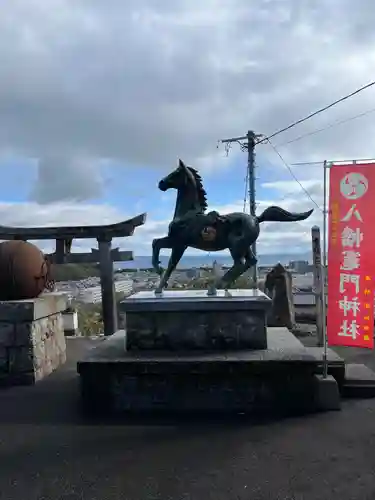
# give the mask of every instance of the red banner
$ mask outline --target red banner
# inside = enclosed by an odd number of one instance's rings
[[[332,165],[330,171],[328,251],[328,296],[327,319],[327,336],[329,345],[337,345],[368,348],[374,348],[374,290],[375,268],[375,228],[374,224],[375,210],[375,164],[362,164]]]

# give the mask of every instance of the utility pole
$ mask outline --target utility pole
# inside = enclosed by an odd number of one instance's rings
[[[221,140],[220,142],[228,145],[234,142],[238,143],[243,151],[247,150],[248,154],[247,167],[247,176],[249,181],[248,190],[250,214],[254,216],[256,215],[256,199],[255,176],[255,150],[256,140],[264,136],[255,134],[254,132],[249,130],[245,136]],[[253,271],[253,275],[252,277],[255,285],[257,282],[257,266],[254,266]],[[252,246],[252,250],[255,256],[257,255],[256,246],[256,242],[254,242]]]
[[[248,176],[249,182],[248,189],[250,212],[250,214],[254,216],[256,215],[256,204],[255,197],[256,199],[255,180],[255,135],[253,131],[248,131],[247,136],[248,165]],[[253,277],[254,283],[258,282],[257,281],[257,266],[254,266]],[[254,242],[252,246],[252,250],[255,256],[257,255],[256,246],[256,242]]]

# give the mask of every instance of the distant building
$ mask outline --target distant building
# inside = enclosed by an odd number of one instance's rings
[[[186,273],[186,277],[189,279],[195,279],[200,277],[201,275],[201,270],[198,268],[190,268],[185,271]]]
[[[100,303],[102,301],[102,297],[101,286],[92,286],[94,287],[89,287],[81,290],[76,297],[76,301],[88,304]],[[128,280],[115,281],[115,288],[116,292],[123,292],[125,296],[130,295],[133,290],[133,280],[128,279]]]
[[[296,260],[294,261],[290,261],[288,266],[290,271],[295,272],[300,274],[304,274],[310,271],[310,265],[308,261],[304,260]]]
[[[297,273],[292,275],[292,281],[294,289],[298,291],[312,291],[314,278],[312,273],[301,274]]]

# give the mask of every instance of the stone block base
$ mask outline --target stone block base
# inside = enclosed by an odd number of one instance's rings
[[[206,376],[201,374],[161,375],[133,375],[116,374],[112,379],[104,379],[109,385],[99,387],[93,380],[90,384],[87,378],[81,376],[81,394],[84,411],[93,414],[123,414],[145,412],[168,412],[179,413],[196,412],[245,413],[255,415],[282,415],[312,412],[318,409],[315,403],[315,386],[312,376],[299,376],[259,377],[245,378],[239,374],[230,376]]]
[[[4,386],[17,385],[27,385],[32,384],[48,375],[66,361],[66,348],[62,316],[62,312],[66,307],[66,299],[64,295],[51,293],[46,293],[38,298],[31,300],[0,302],[0,385]]]
[[[259,290],[231,290],[232,297],[226,297],[223,291],[219,291],[217,296],[207,296],[207,291],[187,290],[164,292],[162,297],[155,296],[153,292],[139,292],[122,301],[120,305],[120,310],[125,316],[125,321],[127,336],[127,350],[168,350],[172,351],[201,350],[267,349],[266,322],[267,311],[271,306],[271,300]]]
[[[324,395],[323,390],[316,377],[322,371],[321,354],[314,348],[303,348],[291,334],[282,333],[284,348],[280,348],[280,338],[276,338],[279,328],[268,331],[268,342],[271,348],[261,351],[252,350],[237,352],[202,354],[198,353],[181,354],[146,352],[126,352],[124,348],[124,334],[120,331],[89,352],[86,358],[79,362],[77,367],[80,377],[83,407],[88,414],[124,414],[142,412],[209,412],[281,415],[302,413],[332,409],[328,404],[323,405]],[[344,371],[344,361],[329,350],[328,361],[329,373],[341,377]]]
[[[375,398],[375,372],[363,364],[354,364],[348,363],[345,368],[345,379],[341,387],[341,392],[344,397],[355,398]]]
[[[323,411],[332,411],[341,409],[341,403],[339,387],[337,382],[333,376],[329,375],[325,378],[321,375],[316,375],[315,378],[316,385],[315,390],[315,403],[318,410]]]

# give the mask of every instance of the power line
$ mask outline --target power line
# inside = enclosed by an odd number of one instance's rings
[[[261,143],[268,142],[274,150],[290,173],[293,178],[298,184],[308,197],[320,211],[322,210],[304,187],[296,177],[290,167],[273,144],[270,141],[270,139],[288,130],[329,109],[337,104],[346,100],[375,85],[375,80],[342,97],[299,120],[298,120],[266,137],[263,135],[256,135],[253,131],[249,131],[245,136],[223,139],[219,142],[224,143],[229,150],[231,143],[238,142],[242,150],[248,150],[248,177],[245,182],[245,190],[249,185],[250,214],[255,215],[256,202],[255,201],[255,164],[254,160],[255,154],[255,146]],[[256,256],[256,246],[254,242],[253,247],[253,252]],[[244,210],[246,207],[246,193],[244,199]],[[254,277],[256,282],[256,268],[254,268]],[[248,142],[244,144],[240,142],[246,140]]]
[[[342,163],[353,163],[353,158],[345,160],[331,160],[309,161],[293,163],[292,162],[291,166],[296,166],[315,165],[323,165],[325,161],[329,164],[329,163],[333,163],[337,164]],[[359,159],[354,159],[357,164],[363,163],[370,162],[370,163],[375,162],[375,158],[363,158]]]
[[[266,141],[274,137],[279,134],[288,130],[296,126],[321,113],[322,112],[327,110],[339,103],[344,101],[353,96],[375,85],[375,80],[346,95],[335,101],[330,104],[323,107],[301,119],[294,122],[286,127],[283,128],[264,138],[259,140],[255,145]],[[238,140],[242,140],[245,138],[235,138]]]
[[[277,147],[279,147],[287,145],[298,141],[306,137],[308,137],[322,132],[330,129],[334,127],[339,125],[344,124],[353,120],[370,114],[374,112],[375,112],[375,108],[371,109],[361,113],[342,120],[334,122],[325,127],[318,129],[312,131],[297,137],[297,138],[293,139],[277,145]]]
[[[307,190],[301,183],[295,175],[288,163],[285,160],[274,145],[273,145],[269,139],[267,139],[267,141],[273,149],[280,159],[291,175],[303,191],[319,210],[322,211],[321,207],[318,205]]]

